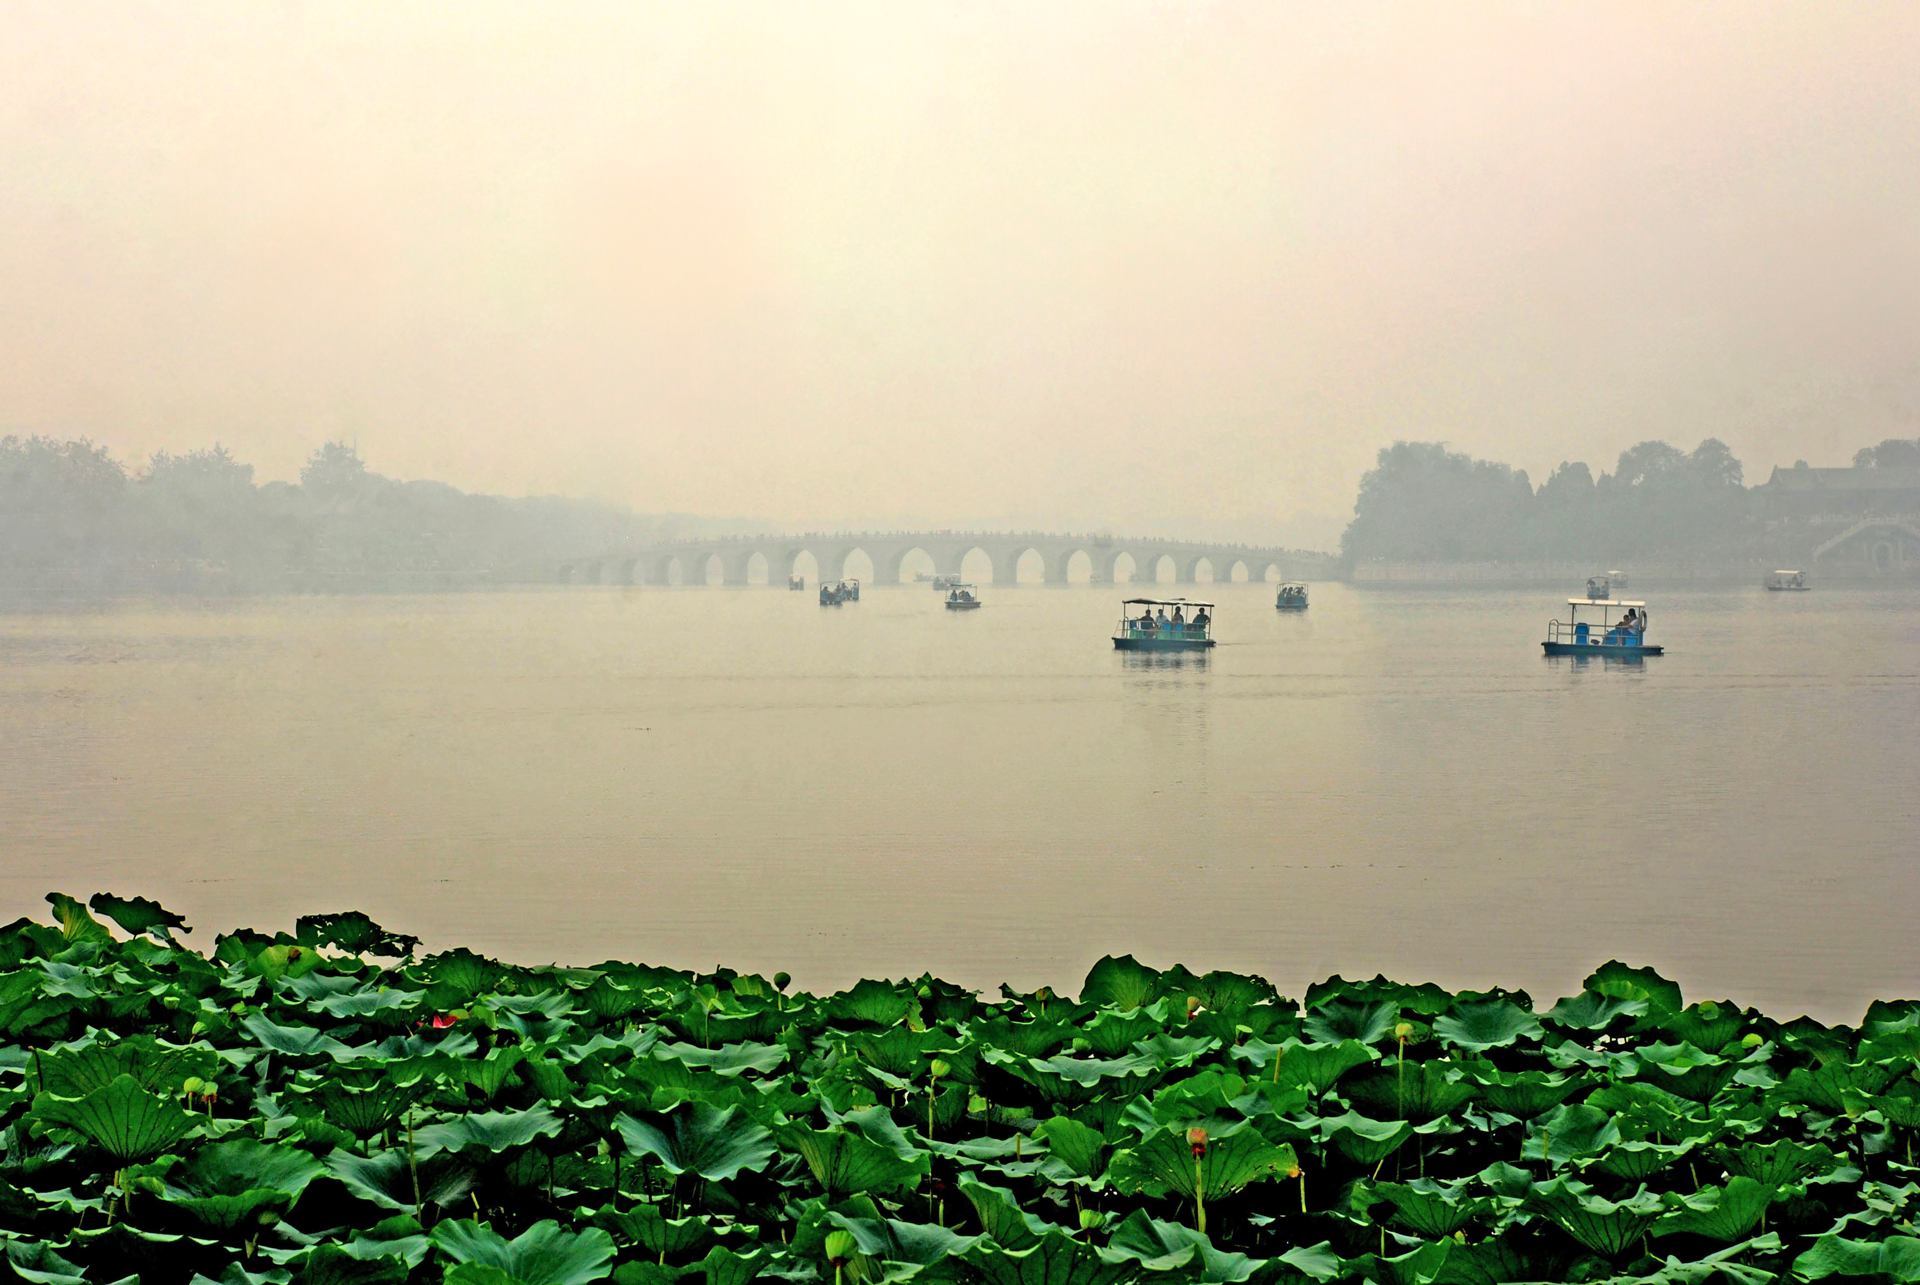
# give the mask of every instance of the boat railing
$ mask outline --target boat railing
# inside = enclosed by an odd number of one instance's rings
[[[1556,620],[1549,621],[1547,642],[1559,644],[1572,644],[1584,642],[1597,638],[1603,641],[1623,645],[1629,643],[1638,644],[1644,641],[1644,631],[1627,629],[1617,623],[1603,627],[1595,623],[1583,621],[1575,622]]]
[[[1122,620],[1117,627],[1119,636],[1134,639],[1174,638],[1183,639],[1204,639],[1210,637],[1210,625],[1195,625],[1185,622],[1177,626],[1172,624],[1150,628],[1142,627],[1137,620]]]

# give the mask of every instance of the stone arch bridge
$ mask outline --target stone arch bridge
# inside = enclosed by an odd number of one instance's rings
[[[1063,583],[1082,577],[1095,584],[1123,581],[1196,583],[1204,568],[1214,581],[1329,578],[1335,563],[1329,555],[1274,547],[1168,539],[1030,532],[897,531],[824,533],[679,540],[566,560],[528,577],[561,583],[632,585],[767,584],[783,588],[794,574],[813,580],[843,578],[853,554],[863,553],[872,566],[871,583],[900,584],[910,559],[919,553],[935,574],[962,574],[963,563],[976,552],[988,559],[992,583],[1013,583],[1027,554],[1037,555],[1044,583]]]

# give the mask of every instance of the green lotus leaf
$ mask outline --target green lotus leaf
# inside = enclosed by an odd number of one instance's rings
[[[615,1124],[630,1153],[655,1157],[670,1174],[692,1173],[710,1181],[726,1181],[741,1172],[764,1169],[778,1152],[771,1132],[753,1121],[738,1107],[718,1108],[701,1101],[681,1105],[662,1117],[639,1119],[622,1114]]]
[[[250,1233],[278,1221],[314,1178],[325,1172],[325,1167],[310,1155],[295,1148],[238,1138],[203,1146],[184,1162],[175,1157],[144,1169],[130,1171],[129,1180],[219,1234],[231,1234],[246,1228]]]
[[[1723,1187],[1708,1187],[1687,1196],[1668,1195],[1670,1211],[1656,1220],[1650,1233],[1656,1237],[1682,1233],[1698,1235],[1723,1244],[1744,1240],[1759,1226],[1773,1198],[1772,1190],[1750,1178],[1736,1176]]]
[[[1349,1111],[1337,1116],[1325,1117],[1317,1122],[1320,1140],[1332,1142],[1339,1151],[1349,1159],[1365,1167],[1373,1167],[1404,1144],[1416,1131],[1416,1126],[1406,1120],[1377,1120]]]
[[[748,1285],[771,1265],[772,1254],[766,1250],[743,1254],[723,1246],[715,1246],[698,1265],[704,1276],[704,1285]]]
[[[1045,1144],[1048,1154],[1040,1169],[1056,1182],[1098,1178],[1106,1170],[1109,1151],[1104,1133],[1067,1116],[1055,1116],[1040,1123],[1035,1130],[1035,1137]]]
[[[419,944],[419,937],[389,932],[361,911],[310,915],[297,918],[295,925],[295,936],[303,944],[315,946],[331,946],[356,955],[367,954],[410,957]]]
[[[1144,1269],[1137,1260],[1123,1255],[1103,1252],[1054,1228],[1031,1245],[1018,1249],[1004,1249],[983,1238],[962,1255],[963,1260],[978,1276],[983,1285],[1127,1285],[1141,1278]]]
[[[829,1196],[888,1193],[908,1189],[918,1184],[928,1171],[930,1158],[923,1152],[910,1160],[839,1123],[821,1131],[802,1126],[790,1126],[779,1135],[781,1148],[800,1153],[814,1179]]]
[[[1809,1176],[1831,1173],[1845,1162],[1841,1156],[1821,1146],[1801,1144],[1785,1138],[1769,1143],[1745,1143],[1735,1147],[1721,1147],[1717,1155],[1729,1174],[1747,1177],[1768,1188],[1778,1190]]]
[[[1521,1160],[1537,1162],[1543,1160],[1558,1163],[1595,1156],[1623,1139],[1613,1115],[1587,1104],[1561,1106],[1527,1124],[1521,1147]]]
[[[1818,1237],[1811,1247],[1793,1260],[1792,1270],[1797,1279],[1818,1280],[1834,1276],[1869,1277],[1896,1283],[1920,1282],[1920,1238],[1904,1235],[1891,1235],[1876,1241],[1853,1240],[1830,1234]]]
[[[1430,1239],[1449,1236],[1492,1209],[1491,1202],[1471,1195],[1468,1181],[1445,1182],[1421,1178],[1404,1184],[1387,1182],[1362,1184],[1361,1195],[1370,1202],[1375,1199],[1388,1203],[1393,1209],[1392,1222]]]
[[[1160,975],[1157,971],[1141,963],[1130,954],[1117,957],[1105,956],[1092,966],[1081,987],[1080,1003],[1103,1009],[1123,1011],[1142,1008],[1152,1001],[1158,991]]]
[[[140,897],[126,898],[100,893],[90,897],[88,905],[91,910],[110,919],[128,933],[137,936],[150,933],[170,943],[174,930],[184,933],[192,932],[183,917],[167,910],[155,901]]]
[[[610,1235],[602,1229],[588,1228],[579,1232],[566,1232],[554,1220],[539,1221],[511,1241],[486,1225],[470,1221],[448,1221],[436,1225],[430,1238],[441,1253],[458,1265],[474,1265],[499,1271],[513,1285],[586,1285],[609,1275],[616,1247]]]
[[[1011,1190],[963,1178],[957,1188],[973,1207],[982,1232],[994,1244],[1004,1249],[1018,1250],[1033,1246],[1054,1227],[1045,1220],[1022,1210]]]
[[[79,942],[111,943],[111,933],[92,916],[83,905],[71,897],[61,893],[48,893],[46,899],[53,907],[62,936],[68,943]]]
[[[1621,1180],[1636,1183],[1644,1180],[1694,1150],[1694,1143],[1662,1144],[1644,1141],[1631,1141],[1614,1144],[1588,1163],[1591,1167]]]
[[[1219,1012],[1239,1016],[1256,1007],[1281,1002],[1277,988],[1263,977],[1214,970],[1196,977],[1182,969],[1177,973],[1176,988],[1199,1000],[1203,1011]]]
[[[1285,1176],[1298,1166],[1292,1146],[1272,1143],[1249,1125],[1208,1135],[1202,1156],[1195,1157],[1185,1128],[1163,1128],[1132,1145],[1115,1151],[1108,1167],[1108,1180],[1120,1191],[1195,1198],[1196,1192],[1210,1198],[1231,1196],[1255,1182]]]
[[[1316,1094],[1325,1094],[1348,1072],[1375,1059],[1377,1055],[1367,1044],[1352,1039],[1329,1044],[1304,1044],[1284,1041],[1278,1054],[1278,1065],[1266,1078],[1279,1085],[1302,1084]]]
[[[699,1216],[669,1219],[659,1206],[641,1204],[619,1212],[602,1214],[601,1222],[618,1240],[635,1245],[648,1254],[662,1260],[667,1257],[679,1257],[705,1248],[714,1242],[714,1233],[710,1220]]]
[[[1579,1080],[1569,1075],[1539,1070],[1505,1071],[1484,1061],[1463,1064],[1462,1075],[1476,1083],[1487,1104],[1497,1110],[1519,1116],[1534,1116],[1559,1105],[1583,1086]]]
[[[402,1285],[409,1277],[409,1265],[397,1258],[382,1256],[362,1257],[352,1253],[350,1248],[332,1244],[319,1244],[310,1249],[302,1259],[294,1278],[295,1285]],[[423,1253],[427,1241],[422,1236],[420,1241]]]
[[[1675,1035],[1679,1041],[1710,1053],[1719,1053],[1739,1034],[1747,1019],[1747,1013],[1730,1001],[1708,1001],[1690,1004],[1679,1012],[1658,1021],[1658,1028]]]
[[[1365,1254],[1344,1264],[1346,1271],[1361,1279],[1380,1282],[1384,1285],[1425,1285],[1442,1280],[1457,1244],[1450,1239],[1421,1245],[1412,1250],[1394,1255]]]
[[[261,1046],[271,1051],[292,1057],[327,1057],[337,1061],[351,1060],[360,1055],[360,1051],[314,1027],[299,1025],[283,1025],[273,1022],[262,1012],[256,1011],[246,1015],[239,1024]]]
[[[132,1077],[141,1087],[168,1097],[178,1093],[183,1080],[191,1076],[212,1076],[219,1060],[203,1047],[172,1045],[147,1036],[138,1035],[110,1041],[92,1040],[49,1049],[34,1060],[35,1084],[43,1091],[66,1097],[80,1098],[105,1088],[122,1075]]]
[[[831,1021],[847,1021],[883,1027],[893,1026],[905,1017],[912,1005],[907,995],[887,983],[864,979],[846,991],[829,998],[822,1006],[823,1015]]]
[[[1179,1277],[1209,1285],[1223,1285],[1250,1280],[1263,1265],[1243,1254],[1219,1251],[1203,1233],[1177,1224],[1151,1218],[1144,1210],[1136,1210],[1115,1228],[1108,1246],[1112,1253],[1134,1259],[1151,1273],[1173,1272],[1186,1267]]]
[[[528,1145],[538,1139],[557,1137],[563,1128],[562,1120],[543,1104],[526,1110],[470,1113],[451,1120],[416,1129],[412,1138],[416,1157],[425,1158],[443,1152],[483,1151],[499,1153]]]
[[[1095,1057],[1108,1058],[1120,1056],[1132,1050],[1137,1042],[1165,1032],[1167,1017],[1165,1000],[1147,1007],[1127,1010],[1105,1009],[1079,1028],[1078,1037]]]
[[[0,1260],[16,1278],[32,1285],[90,1285],[82,1268],[59,1255],[52,1246],[43,1241],[20,1238],[0,1232],[0,1250],[5,1254]]]
[[[776,1069],[786,1061],[788,1051],[779,1045],[746,1043],[724,1045],[714,1050],[688,1044],[662,1043],[654,1048],[652,1056],[659,1060],[670,1060],[693,1069],[710,1070],[723,1077],[738,1076],[749,1071],[765,1074]]]
[[[1400,1019],[1400,1005],[1388,999],[1375,1002],[1330,1001],[1311,1010],[1302,1023],[1302,1031],[1316,1043],[1331,1044],[1352,1041],[1364,1046],[1371,1046],[1385,1039]]]
[[[77,1098],[42,1093],[33,1099],[32,1114],[41,1121],[73,1129],[123,1166],[156,1156],[201,1127],[201,1120],[172,1101],[147,1091],[132,1075],[121,1074],[105,1086]]]
[[[1587,978],[1583,984],[1584,990],[1602,997],[1645,1003],[1647,1015],[1656,1021],[1676,1014],[1683,1006],[1680,987],[1651,969],[1634,968],[1615,960],[1607,963]]]
[[[387,1212],[410,1213],[416,1211],[414,1183],[417,1179],[420,1204],[447,1208],[469,1197],[476,1179],[476,1168],[451,1152],[422,1160],[417,1155],[411,1166],[404,1150],[391,1150],[364,1156],[337,1149],[327,1155],[323,1162],[329,1174],[352,1194]]]
[[[1520,1039],[1537,1040],[1543,1032],[1540,1023],[1531,1012],[1505,1000],[1494,1000],[1483,1003],[1464,1004],[1435,1020],[1433,1027],[1435,1035],[1442,1043],[1471,1052],[1478,1052],[1491,1048],[1510,1046]]]
[[[355,1232],[342,1248],[351,1257],[370,1262],[382,1259],[393,1259],[409,1269],[423,1261],[431,1248],[430,1240],[418,1221],[408,1215],[386,1219],[363,1231]]]
[[[1649,1010],[1649,1001],[1644,998],[1634,998],[1583,991],[1578,995],[1560,1001],[1540,1017],[1546,1023],[1570,1030],[1603,1032],[1615,1024],[1644,1016]]]
[[[898,1281],[918,1275],[920,1270],[964,1253],[978,1241],[978,1237],[962,1236],[942,1226],[912,1223],[893,1219],[873,1219],[852,1217],[843,1212],[832,1211],[827,1214],[828,1223],[853,1234],[859,1254],[883,1266],[882,1279]]]
[[[1390,1056],[1379,1063],[1365,1076],[1350,1076],[1343,1081],[1341,1093],[1356,1107],[1364,1107],[1376,1113],[1423,1120],[1448,1116],[1475,1097],[1480,1087],[1459,1063],[1434,1061],[1399,1063]]]
[[[519,1045],[495,1048],[482,1058],[460,1060],[455,1065],[467,1084],[478,1090],[483,1098],[490,1101],[498,1096],[525,1058],[524,1050]]]
[[[1616,1202],[1593,1194],[1590,1189],[1562,1178],[1535,1185],[1530,1195],[1530,1203],[1593,1253],[1617,1259],[1645,1233],[1662,1211],[1659,1198],[1643,1191]]]

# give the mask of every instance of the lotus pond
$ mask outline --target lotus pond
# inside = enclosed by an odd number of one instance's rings
[[[983,995],[933,979],[861,983],[834,995],[789,994],[785,979],[609,963],[590,968],[513,967],[460,949],[434,954],[354,913],[301,918],[291,933],[224,935],[205,954],[182,945],[187,926],[150,900],[52,895],[51,923],[20,921],[0,932],[0,1272],[28,1282],[459,1282],[464,1285],[946,1281],[1017,1285],[1124,1285],[1140,1281],[1260,1282],[1761,1281],[1842,1277],[1920,1281],[1914,1134],[1920,1127],[1920,1004],[1875,1003],[1856,1029],[1773,1019],[1726,1002],[1691,1002],[1657,973],[1611,962],[1550,1008],[1522,994],[1334,978],[1291,1000],[1259,978],[1101,959],[1073,1000],[1047,991]]]

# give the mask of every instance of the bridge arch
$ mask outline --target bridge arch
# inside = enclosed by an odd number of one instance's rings
[[[1177,578],[1178,568],[1171,556],[1163,553],[1150,552],[1136,559],[1137,580],[1144,585],[1153,585],[1162,582],[1163,563],[1167,578]]]
[[[995,583],[1017,584],[1021,581],[1023,569],[1030,573],[1030,578],[1037,583],[1044,583],[1049,579],[1046,559],[1039,549],[1031,545],[1011,548],[996,566]],[[1004,582],[1000,574],[1004,568]]]
[[[1261,574],[1262,581],[1269,584],[1279,583],[1287,578],[1284,570],[1277,561],[1268,561]]]
[[[1234,557],[1227,561],[1224,574],[1218,577],[1223,583],[1244,583],[1251,579],[1251,573],[1244,558]]]
[[[1048,582],[1060,584],[1092,582],[1096,565],[1090,553],[1076,546],[1071,546],[1058,553],[1049,569]]]
[[[670,586],[682,584],[685,578],[684,567],[681,559],[676,553],[667,553],[656,558],[648,577],[648,583],[660,586]]]
[[[938,573],[938,563],[932,552],[917,543],[900,550],[890,556],[891,583],[902,583],[910,581],[917,574],[932,575]]]
[[[1200,554],[1188,559],[1178,578],[1183,583],[1212,583],[1218,578],[1215,571],[1215,564],[1208,554]],[[1201,580],[1201,570],[1204,565],[1206,580]]]

